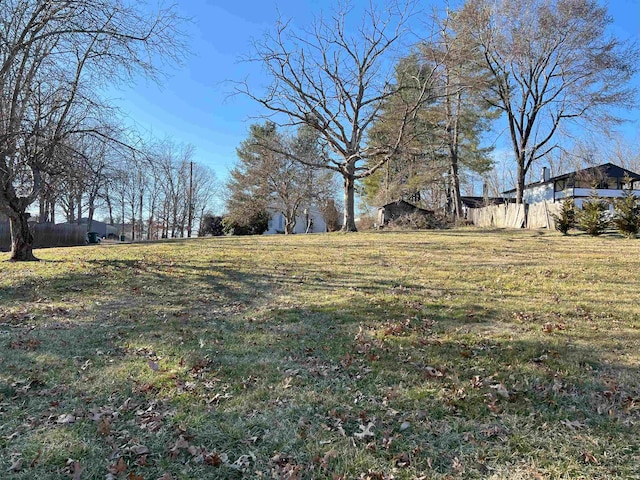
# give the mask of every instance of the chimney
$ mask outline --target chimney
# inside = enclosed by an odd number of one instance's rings
[[[550,172],[549,168],[545,166],[542,170],[542,175],[541,182],[546,182],[550,180]]]

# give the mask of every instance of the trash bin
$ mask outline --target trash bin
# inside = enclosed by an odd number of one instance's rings
[[[88,232],[88,237],[89,243],[90,243],[94,244],[99,243],[99,239],[98,234],[97,232]]]
[[[120,236],[120,241],[123,242],[125,241],[125,236],[124,234]]]

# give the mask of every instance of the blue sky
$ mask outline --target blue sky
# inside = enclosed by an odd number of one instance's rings
[[[228,82],[249,77],[250,81],[261,83],[260,72],[256,65],[239,62],[240,58],[251,53],[251,42],[273,27],[279,12],[283,18],[291,18],[296,25],[306,26],[314,15],[332,5],[332,0],[265,0],[177,0],[178,11],[184,16],[193,18],[187,30],[188,40],[192,54],[181,66],[169,72],[169,76],[160,86],[144,79],[111,93],[130,123],[157,138],[172,137],[175,141],[191,144],[195,147],[195,160],[212,168],[220,179],[224,180],[235,161],[235,149],[246,136],[249,125],[261,112],[258,105],[245,98],[228,95],[233,88]],[[614,32],[618,37],[640,39],[640,0],[611,0],[609,10],[614,22]],[[625,132],[630,139],[639,140],[640,111],[625,115],[634,121],[625,127]]]

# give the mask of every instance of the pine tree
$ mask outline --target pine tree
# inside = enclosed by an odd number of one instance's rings
[[[227,208],[226,224],[242,227],[254,223],[259,226],[263,224],[264,212],[280,212],[284,219],[284,233],[288,234],[293,233],[296,225],[296,219],[303,208],[307,208],[320,199],[324,200],[330,196],[332,176],[331,172],[306,165],[302,161],[312,163],[322,154],[316,133],[307,127],[301,127],[293,137],[280,133],[275,123],[269,121],[262,124],[251,124],[248,138],[236,149],[238,161],[230,173],[230,178],[227,184],[228,196],[226,204]],[[248,228],[251,232],[258,229]]]
[[[594,191],[588,200],[584,201],[582,206],[582,210],[578,211],[576,216],[578,228],[593,236],[597,236],[603,233],[609,225],[609,221],[607,217],[608,209],[607,203],[599,197],[595,191]]]
[[[635,238],[640,228],[640,205],[638,197],[632,191],[630,181],[627,181],[623,192],[623,196],[613,200],[614,214],[612,222],[621,234],[629,238]]]
[[[417,197],[416,193],[427,193],[434,203],[447,204],[450,212],[457,218],[462,216],[461,185],[467,172],[484,173],[492,167],[491,148],[482,148],[482,137],[498,114],[493,105],[491,76],[479,57],[463,26],[457,21],[457,13],[449,11],[439,24],[439,36],[416,46],[414,52],[400,60],[396,68],[396,86],[406,97],[416,93],[411,87],[417,78],[429,79],[430,99],[422,105],[405,128],[407,140],[400,152],[389,159],[386,165],[364,181],[364,194],[372,204],[382,204],[402,198]],[[391,97],[383,106],[379,120],[373,125],[369,140],[372,147],[389,141],[389,137],[396,134],[401,103],[400,97]]]
[[[567,235],[567,234],[570,229],[575,227],[576,221],[576,216],[575,203],[572,198],[567,198],[561,203],[561,208],[559,214],[552,214],[555,221],[555,226],[556,230],[560,231],[563,235]]]

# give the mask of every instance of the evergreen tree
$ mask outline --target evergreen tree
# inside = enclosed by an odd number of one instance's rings
[[[608,214],[608,204],[598,196],[594,190],[589,199],[583,202],[582,209],[578,211],[576,216],[578,228],[593,236],[597,236],[603,233],[609,225]]]
[[[629,238],[635,238],[640,228],[640,205],[638,197],[632,192],[630,179],[626,179],[626,186],[624,189],[622,198],[613,199],[614,214],[612,222],[621,234]]]
[[[299,129],[296,136],[291,138],[279,133],[274,122],[251,125],[249,136],[237,150],[238,162],[230,173],[230,179],[227,184],[228,195],[227,202],[227,223],[238,227],[247,226],[251,219],[259,218],[262,212],[280,212],[285,219],[284,234],[293,233],[299,213],[303,208],[307,208],[319,198],[330,196],[332,173],[306,165],[299,160],[315,161],[322,154],[316,133],[307,127]]]
[[[555,221],[555,226],[556,230],[560,231],[564,235],[566,235],[570,229],[575,227],[576,219],[575,201],[571,198],[566,198],[561,205],[561,209],[559,214],[551,214]]]
[[[465,170],[484,174],[493,165],[489,154],[492,149],[480,147],[482,134],[489,129],[490,123],[497,117],[497,111],[487,100],[491,83],[487,70],[479,60],[459,23],[455,13],[449,13],[442,21],[440,34],[437,39],[419,44],[413,53],[398,63],[396,80],[403,95],[411,95],[410,83],[414,82],[413,77],[431,78],[429,100],[423,103],[420,109],[406,128],[410,141],[403,146],[403,150],[389,160],[387,164],[365,182],[365,192],[368,202],[375,204],[382,204],[401,198],[420,198],[416,193],[431,191],[432,203],[446,203],[457,219],[462,216],[461,185]],[[395,131],[399,97],[392,97],[385,103],[383,114],[374,127],[369,141],[373,144],[388,141],[386,137]]]

